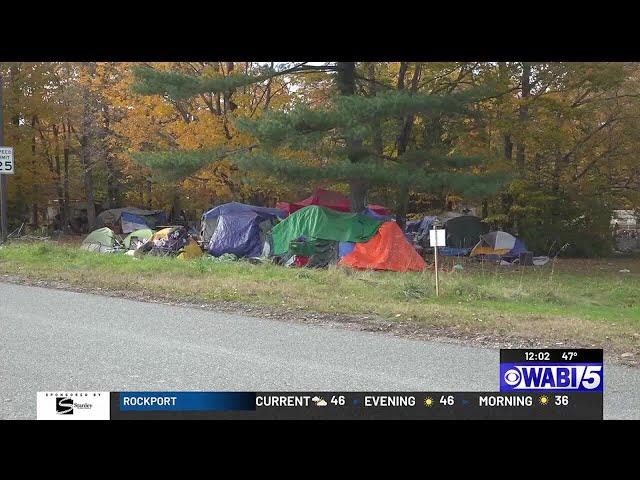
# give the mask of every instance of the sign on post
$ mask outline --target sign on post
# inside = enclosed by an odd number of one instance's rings
[[[446,246],[445,229],[433,228],[435,229],[430,230],[430,244],[434,249],[434,259],[436,290],[436,296],[439,296],[439,289],[438,266],[438,259],[437,248]]]
[[[430,247],[441,247],[446,246],[445,235],[445,229],[434,229],[430,231]]]
[[[0,174],[14,174],[14,162],[13,147],[0,147]]]

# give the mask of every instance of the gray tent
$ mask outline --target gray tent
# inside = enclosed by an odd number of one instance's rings
[[[479,217],[468,215],[462,215],[447,220],[444,224],[446,235],[446,243],[447,247],[460,248],[465,248],[472,249],[480,240],[480,236],[489,233],[489,225],[481,221]]]
[[[165,213],[161,210],[146,210],[133,207],[126,207],[122,208],[111,209],[101,212],[96,218],[96,228],[108,227],[119,233],[129,233],[138,229],[147,228],[155,229],[157,227],[166,223],[166,218]]]

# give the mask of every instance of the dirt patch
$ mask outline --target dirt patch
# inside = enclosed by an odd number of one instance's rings
[[[156,293],[96,287],[83,287],[53,280],[36,280],[16,275],[2,275],[0,281],[14,284],[34,286],[107,296],[168,305],[195,308],[210,311],[232,313],[269,319],[338,328],[379,333],[417,340],[426,340],[498,349],[503,348],[562,348],[566,346],[573,348],[595,348],[594,344],[580,344],[571,339],[555,339],[529,338],[497,332],[474,332],[469,326],[455,325],[437,327],[399,318],[394,322],[375,315],[351,315],[310,311],[301,307],[297,308],[286,307],[276,308],[267,306],[251,305],[233,301],[225,301],[205,302],[201,300],[178,299],[173,296]],[[640,368],[640,362],[633,356],[629,357],[624,353],[604,347],[606,362]]]

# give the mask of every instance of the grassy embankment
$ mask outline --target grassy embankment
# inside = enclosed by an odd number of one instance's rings
[[[118,290],[137,290],[183,300],[215,303],[224,300],[278,308],[283,305],[321,312],[376,316],[399,322],[410,320],[434,327],[443,327],[474,334],[514,335],[519,337],[602,347],[615,353],[631,352],[640,357],[640,261],[628,260],[631,273],[619,273],[624,264],[591,261],[559,260],[552,276],[550,267],[502,267],[467,263],[463,271],[448,271],[441,274],[441,297],[434,298],[433,270],[420,273],[403,273],[360,271],[337,267],[322,270],[292,269],[267,264],[255,265],[243,261],[222,263],[208,257],[186,262],[174,259],[149,257],[138,260],[128,256],[90,253],[71,246],[44,243],[9,245],[0,249],[0,275],[16,275],[32,279],[61,281],[71,285]]]

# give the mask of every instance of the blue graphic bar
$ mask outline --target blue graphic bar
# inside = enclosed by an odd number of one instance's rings
[[[212,411],[255,411],[256,407],[255,400],[256,396],[255,392],[119,392],[119,399],[120,411],[199,411],[203,412]]]

